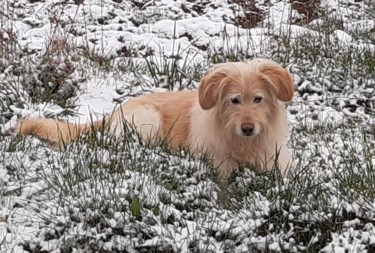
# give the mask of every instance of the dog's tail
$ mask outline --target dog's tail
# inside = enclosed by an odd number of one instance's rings
[[[84,124],[75,124],[67,123],[53,119],[31,118],[19,120],[15,129],[15,134],[28,135],[32,135],[37,137],[44,141],[48,142],[55,147],[60,148],[76,139],[82,134],[87,134],[93,130],[98,129],[105,124],[101,121],[97,121],[92,123]]]

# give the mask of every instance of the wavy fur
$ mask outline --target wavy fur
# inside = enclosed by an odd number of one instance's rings
[[[192,153],[205,152],[212,161],[212,165],[216,167],[221,175],[225,177],[229,175],[240,166],[249,166],[258,172],[268,171],[277,166],[284,175],[292,161],[286,146],[289,131],[285,106],[285,102],[291,101],[294,91],[294,84],[289,72],[271,60],[261,59],[255,59],[248,62],[226,63],[217,65],[203,77],[198,91],[186,91],[157,93],[140,96],[125,103],[111,114],[107,116],[104,121],[112,134],[118,137],[123,137],[123,124],[124,120],[135,126],[142,139],[153,142],[164,139],[172,150],[183,148],[187,149]],[[92,125],[88,124],[76,125],[50,119],[31,118],[22,120],[17,124],[16,133],[21,134],[31,134],[49,142],[54,146],[61,147],[63,143],[68,144],[80,135],[88,132],[102,125],[100,121]]]

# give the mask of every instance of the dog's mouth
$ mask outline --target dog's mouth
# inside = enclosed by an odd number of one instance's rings
[[[256,135],[253,133],[242,133],[242,136],[249,137]]]

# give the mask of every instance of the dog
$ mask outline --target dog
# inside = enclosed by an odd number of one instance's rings
[[[59,147],[72,141],[82,134],[86,134],[104,123],[111,133],[118,137],[124,137],[124,122],[133,125],[142,139],[151,143],[156,143],[162,139],[171,150],[187,149],[192,154],[205,153],[212,166],[218,170],[220,176],[227,177],[236,169],[243,166],[249,167],[258,173],[269,171],[277,167],[284,176],[293,161],[287,147],[289,128],[287,118],[286,104],[292,100],[295,89],[293,79],[288,71],[272,60],[258,58],[247,62],[236,62],[217,64],[203,77],[197,90],[157,93],[143,95],[125,102],[111,114],[105,117],[103,121],[98,121],[91,124],[72,124],[50,119],[32,118],[20,120],[15,130],[17,134],[31,134],[49,142],[53,145]]]

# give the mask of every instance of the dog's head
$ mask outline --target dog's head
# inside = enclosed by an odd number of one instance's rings
[[[217,65],[209,72],[204,76],[198,89],[200,107],[205,110],[215,110],[223,124],[233,133],[239,136],[245,137],[256,136],[266,129],[277,116],[281,102],[287,102],[292,99],[295,88],[292,78],[289,72],[271,60],[261,59],[255,59],[249,62],[226,63]]]

